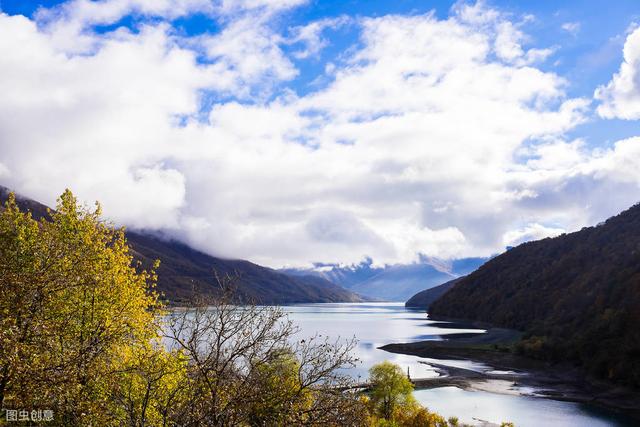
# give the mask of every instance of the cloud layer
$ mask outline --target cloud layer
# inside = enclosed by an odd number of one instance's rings
[[[623,48],[624,60],[618,72],[606,86],[599,87],[596,91],[595,97],[602,102],[597,111],[601,117],[608,118],[617,118],[631,120],[636,120],[640,119],[640,28],[635,28],[628,36]]]
[[[67,186],[86,201],[101,200],[110,219],[132,227],[163,231],[215,255],[244,258],[276,267],[314,263],[356,263],[369,255],[377,264],[415,261],[422,255],[445,258],[490,254],[529,239],[545,237],[591,224],[637,201],[640,194],[640,137],[593,149],[580,140],[567,140],[566,133],[592,117],[592,99],[567,97],[567,81],[544,66],[556,47],[529,46],[525,28],[531,17],[508,16],[480,3],[456,5],[446,20],[431,13],[407,16],[389,15],[373,18],[341,17],[289,28],[277,16],[304,3],[299,0],[248,0],[241,2],[182,0],[177,3],[137,0],[73,1],[52,10],[41,10],[34,19],[0,14],[0,181],[48,204]],[[596,93],[601,117],[640,118],[639,63],[640,29],[629,34],[620,71]],[[359,42],[324,64],[323,85],[310,93],[298,94],[293,83],[300,74],[301,61],[318,61],[320,51],[331,43],[325,32],[347,25],[359,33]],[[196,13],[205,14],[219,30],[190,37],[172,27],[170,20]],[[132,29],[117,23],[129,14],[141,17]]]

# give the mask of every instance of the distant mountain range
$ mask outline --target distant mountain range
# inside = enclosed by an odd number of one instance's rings
[[[313,275],[323,278],[346,288],[359,294],[385,301],[404,301],[419,291],[436,286],[471,272],[486,262],[487,258],[468,258],[450,261],[444,261],[432,258],[424,257],[419,262],[412,264],[401,264],[386,266],[376,266],[369,260],[353,266],[319,265],[309,269],[287,269],[282,271],[292,276]]]
[[[640,203],[603,223],[573,233],[522,244],[489,261],[474,272],[461,279],[430,306],[429,313],[432,317],[473,319],[525,331],[524,339],[516,348],[525,354],[542,359],[573,361],[597,376],[640,388]]]
[[[352,302],[363,301],[362,297],[321,277],[313,275],[298,275],[294,277],[247,261],[223,259],[210,256],[176,241],[161,238],[155,235],[131,231],[127,231],[126,236],[134,257],[149,267],[156,258],[161,260],[157,288],[170,301],[178,304],[187,300],[194,292],[203,294],[216,293],[219,288],[215,276],[237,276],[236,291],[241,298],[263,304],[276,304],[322,302]],[[36,219],[49,217],[46,206],[28,198],[17,196],[18,204],[22,210],[29,210]],[[9,193],[7,188],[0,186],[0,201],[3,207]]]

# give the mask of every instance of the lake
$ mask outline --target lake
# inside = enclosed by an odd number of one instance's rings
[[[368,368],[386,359],[398,364],[414,378],[423,378],[437,376],[437,371],[428,365],[428,360],[414,356],[394,354],[377,349],[384,344],[439,339],[449,334],[456,333],[481,333],[485,331],[474,329],[455,329],[438,327],[435,322],[428,320],[425,313],[404,308],[403,303],[338,303],[334,304],[303,304],[282,307],[300,328],[299,336],[305,337],[320,334],[335,338],[348,339],[354,337],[359,341],[354,353],[361,361],[360,365],[348,372],[355,378],[366,379]],[[482,420],[497,423],[504,421],[514,422],[517,427],[550,426],[568,427],[633,426],[632,421],[599,409],[580,404],[533,397],[493,393],[486,391],[468,391],[453,387],[443,387],[432,389],[414,391],[415,396],[420,403],[446,417],[457,415],[462,422],[476,423]],[[489,366],[469,361],[450,361],[436,360],[440,364],[480,370],[492,370]]]

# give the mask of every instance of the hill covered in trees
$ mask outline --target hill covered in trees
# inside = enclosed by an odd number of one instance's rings
[[[194,289],[199,292],[207,293],[216,291],[218,286],[214,273],[220,276],[237,276],[236,291],[241,298],[264,304],[278,304],[312,302],[353,302],[362,300],[360,296],[324,279],[309,275],[293,277],[248,261],[223,259],[207,255],[179,242],[163,240],[157,237],[133,232],[127,232],[127,238],[136,259],[142,260],[144,265],[149,265],[155,259],[160,259],[158,287],[170,300],[177,301],[187,298]]]
[[[230,260],[213,257],[174,240],[160,238],[154,235],[127,230],[126,237],[135,259],[141,261],[146,268],[150,267],[155,259],[162,261],[157,272],[159,277],[157,288],[169,300],[176,303],[186,300],[195,292],[203,294],[211,294],[219,291],[217,276],[237,276],[236,291],[240,298],[264,304],[278,304],[312,302],[346,302],[361,301],[360,296],[325,279],[309,275],[292,277],[269,268],[263,267],[244,260]],[[44,218],[49,219],[46,205],[18,195],[17,202],[21,209],[30,211],[35,219]],[[8,197],[10,190],[0,185],[0,204],[4,205]]]
[[[631,208],[595,227],[589,227],[573,233],[522,244],[491,260],[464,278],[430,306],[430,315],[434,317],[460,318],[484,321],[499,326],[517,329],[527,332],[516,348],[527,355],[544,359],[573,361],[596,376],[640,388],[640,204]]]
[[[454,279],[432,288],[426,289],[414,295],[405,303],[405,307],[412,308],[420,308],[429,311],[430,305],[438,299],[454,286],[455,284],[459,282],[461,278]]]

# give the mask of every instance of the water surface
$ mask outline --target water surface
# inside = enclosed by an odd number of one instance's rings
[[[282,307],[301,330],[300,335],[306,337],[316,333],[336,338],[350,339],[354,337],[359,341],[354,353],[361,363],[352,370],[352,376],[366,378],[370,367],[377,363],[388,360],[400,365],[406,373],[408,368],[410,375],[415,378],[433,377],[438,375],[433,368],[426,364],[419,362],[419,358],[413,356],[390,353],[377,348],[390,343],[429,340],[439,340],[448,334],[463,333],[481,333],[485,331],[476,329],[456,329],[431,326],[438,323],[427,319],[425,314],[418,311],[406,310],[401,303],[326,303],[322,304],[303,304]],[[472,362],[456,361],[466,367]]]
[[[405,342],[442,339],[450,334],[465,333],[483,333],[483,330],[442,327],[442,323],[428,320],[423,312],[405,309],[402,303],[343,303],[339,304],[302,304],[282,307],[301,330],[298,335],[305,337],[319,334],[347,339],[354,337],[359,341],[354,353],[362,362],[349,372],[353,377],[365,379],[370,366],[385,360],[391,361],[401,366],[405,372],[408,368],[412,378],[422,378],[438,376],[436,370],[428,365],[429,361],[441,364],[482,371],[494,369],[490,366],[469,361],[451,361],[421,358],[413,356],[389,353],[377,348],[386,344]],[[481,420],[498,423],[509,420],[519,426],[589,427],[614,426],[619,427],[636,425],[626,418],[604,411],[576,403],[555,401],[548,399],[500,394],[483,391],[467,391],[453,387],[442,387],[434,389],[415,391],[415,397],[425,406],[447,417],[456,415],[464,422],[477,423]]]

